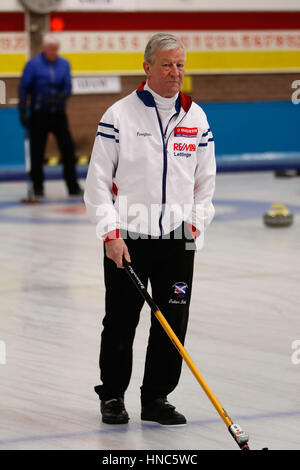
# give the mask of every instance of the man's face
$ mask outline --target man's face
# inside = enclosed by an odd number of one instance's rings
[[[58,44],[48,44],[43,46],[43,52],[48,61],[52,62],[56,60],[58,55],[58,51],[59,47]]]
[[[182,48],[176,48],[178,49],[168,50],[157,49],[155,53],[154,64],[150,64],[149,62],[144,62],[143,65],[148,81],[149,87],[161,96],[168,98],[172,97],[179,92],[182,86],[184,75],[184,62],[185,64],[184,52]]]

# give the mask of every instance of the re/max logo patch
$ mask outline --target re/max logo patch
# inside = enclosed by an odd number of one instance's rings
[[[196,145],[194,144],[178,143],[174,143],[174,151],[188,151],[192,152],[196,151]]]
[[[193,128],[181,127],[176,127],[174,130],[174,136],[177,137],[196,137],[198,133],[198,129],[197,127]]]

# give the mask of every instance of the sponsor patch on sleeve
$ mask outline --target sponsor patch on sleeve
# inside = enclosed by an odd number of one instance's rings
[[[192,128],[182,127],[176,127],[174,130],[174,136],[177,137],[196,137],[198,133],[198,128],[196,127]]]

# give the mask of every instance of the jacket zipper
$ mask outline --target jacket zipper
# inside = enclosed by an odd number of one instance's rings
[[[157,108],[155,103],[155,108],[159,124],[162,139],[163,147],[163,167],[162,188],[162,208],[161,213],[159,219],[159,227],[161,236],[163,235],[162,224],[162,219],[164,210],[164,206],[166,198],[166,184],[167,164],[167,148],[165,143],[165,139],[161,121]]]
[[[50,77],[51,89],[51,93],[52,97],[54,96],[55,92],[55,70],[53,64],[50,63],[49,65],[50,71]],[[55,109],[55,105],[52,105],[51,108],[53,110]]]
[[[175,113],[169,120],[168,125],[167,123],[165,134],[163,131],[161,120],[155,103],[155,108],[158,120],[162,138],[163,146],[163,157],[164,165],[163,169],[162,188],[162,208],[161,213],[159,219],[159,227],[161,236],[163,235],[162,220],[164,213],[165,209],[166,197],[166,185],[167,167],[168,163],[167,158],[167,147],[168,141],[171,135],[174,130],[183,120],[187,113],[186,113],[171,131],[166,140],[166,134],[170,123],[173,118],[180,113]]]

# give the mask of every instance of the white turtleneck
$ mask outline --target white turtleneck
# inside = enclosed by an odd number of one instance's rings
[[[175,104],[178,97],[178,93],[174,96],[170,98],[165,98],[158,94],[149,87],[148,83],[147,81],[143,89],[148,91],[153,95],[158,112],[162,123],[163,132],[165,133],[166,129],[171,117],[176,113]]]

